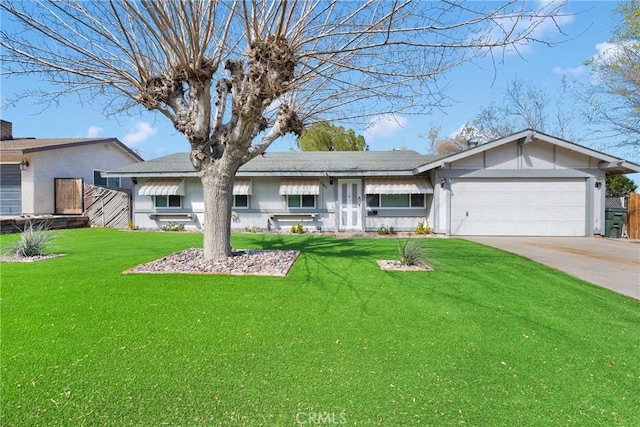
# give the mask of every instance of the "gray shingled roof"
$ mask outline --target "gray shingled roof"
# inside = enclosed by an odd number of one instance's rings
[[[240,168],[237,176],[260,176],[271,175],[286,176],[309,175],[314,176],[330,174],[346,176],[379,175],[411,175],[414,168],[433,161],[443,156],[435,156],[423,155],[411,150],[398,150],[396,151],[324,152],[268,152],[263,156],[258,156]],[[114,176],[197,176],[190,162],[188,153],[177,153],[110,171],[105,175]]]

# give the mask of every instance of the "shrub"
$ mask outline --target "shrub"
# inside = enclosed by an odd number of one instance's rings
[[[305,232],[303,224],[301,222],[291,226],[291,232],[295,234],[302,234]]]
[[[162,230],[165,231],[170,231],[177,232],[184,231],[185,226],[181,223],[177,223],[172,221],[167,224],[163,226],[162,225]]]
[[[47,248],[51,247],[54,237],[47,231],[48,229],[47,224],[41,224],[36,227],[30,219],[25,225],[24,231],[21,234],[20,239],[10,245],[6,253],[11,256],[28,257],[42,256]]]
[[[392,235],[396,234],[396,232],[393,226],[390,226],[388,227],[384,225],[381,225],[379,229],[377,231],[378,234],[383,235]]]
[[[417,240],[409,240],[404,243],[399,243],[399,251],[400,261],[402,265],[406,266],[410,266],[415,265],[419,262],[424,261],[424,250],[420,244]]]
[[[426,220],[419,222],[415,230],[415,233],[420,235],[425,234],[431,234],[431,229],[428,224]]]
[[[257,226],[251,226],[253,227],[246,226],[248,227],[245,227],[244,231],[250,233],[259,233],[261,232],[261,228]]]

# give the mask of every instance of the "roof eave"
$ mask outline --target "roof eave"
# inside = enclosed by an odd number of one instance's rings
[[[295,177],[299,176],[316,177],[328,176],[345,177],[378,176],[414,176],[413,172],[409,170],[397,170],[395,171],[283,171],[279,172],[251,171],[239,171],[235,176],[242,177],[265,177],[269,176],[280,177]],[[104,177],[139,178],[176,177],[199,177],[195,171],[185,172],[154,172],[132,171],[121,172],[115,171],[108,171],[101,174]]]
[[[629,167],[629,172],[620,172],[627,173],[638,172],[632,166],[640,167],[617,157],[613,156],[558,138],[543,133],[532,129],[527,129],[522,131],[491,141],[460,153],[456,153],[418,167],[412,171],[416,174],[423,173],[444,166],[448,164],[511,142],[517,141],[524,138],[525,142],[529,142],[534,138],[537,140],[556,145],[566,149],[572,151],[609,163],[616,162],[622,162]],[[529,141],[525,141],[528,137]]]
[[[125,172],[109,171],[107,172],[102,172],[100,176],[105,177],[136,178],[151,178],[166,177],[179,178],[196,177],[198,176],[195,171],[191,172],[141,172],[131,171]]]
[[[598,168],[604,171],[608,175],[618,175],[625,174],[636,173],[640,172],[640,165],[624,160],[617,160],[619,161],[607,162],[603,162],[599,163]]]

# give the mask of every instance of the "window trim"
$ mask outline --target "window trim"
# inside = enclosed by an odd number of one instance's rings
[[[232,207],[235,209],[249,209],[250,205],[250,195],[246,194],[234,194],[233,196]],[[245,206],[241,206],[237,205],[237,197],[246,197],[247,202]]]
[[[305,194],[294,194],[290,195],[286,195],[286,205],[287,209],[299,210],[304,209],[316,209],[317,205],[317,195]],[[300,197],[300,205],[298,206],[291,206],[290,201],[290,196]],[[313,197],[313,206],[303,206],[303,198],[306,197]]]
[[[153,197],[152,195],[154,209],[182,209],[183,207],[183,196],[175,195],[154,195]],[[180,206],[169,206],[169,201],[171,197],[178,197],[180,202]],[[158,206],[157,203],[157,198],[160,197],[166,197],[167,202],[167,206]]]
[[[392,210],[397,209],[395,210],[402,209],[422,209],[426,208],[426,193],[403,193],[401,194],[407,196],[409,206],[400,207],[396,207],[382,206],[382,202],[381,197],[384,194],[380,193],[378,194],[366,194],[365,198],[367,202],[367,208],[372,209],[387,209]],[[411,196],[414,194],[418,194],[422,196],[423,205],[419,206],[413,206],[411,202]],[[369,205],[368,201],[369,196],[377,196],[378,203],[376,204],[379,206],[373,206]]]

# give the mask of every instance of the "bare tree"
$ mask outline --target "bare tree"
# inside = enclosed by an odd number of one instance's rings
[[[499,102],[493,102],[482,108],[480,112],[471,122],[471,127],[476,129],[482,142],[498,138],[528,128],[551,134],[567,140],[578,141],[584,138],[572,130],[571,125],[575,120],[575,113],[574,106],[569,103],[571,96],[565,82],[563,82],[563,89],[560,94],[552,95],[539,86],[531,82],[522,82],[516,78],[508,83],[502,98]]]
[[[278,1],[118,0],[97,2],[36,0],[29,2],[1,2],[0,7],[17,22],[1,34],[3,68],[8,75],[39,73],[61,89],[48,97],[79,91],[107,97],[109,112],[118,112],[138,105],[164,114],[190,143],[192,163],[202,181],[205,201],[204,252],[207,259],[222,259],[231,255],[230,230],[233,180],[238,167],[265,151],[275,139],[289,132],[300,133],[306,120],[350,119],[389,112],[425,112],[443,101],[436,77],[475,57],[498,54],[538,40],[538,29],[560,14],[563,2],[542,2],[533,7],[517,1],[495,4],[457,2],[383,1],[365,0],[349,2],[337,0]]]
[[[590,59],[586,64],[591,65],[593,73],[593,81],[582,94],[587,106],[585,113],[587,120],[595,125],[592,130],[597,134],[613,141],[610,145],[628,149],[633,157],[637,157],[640,146],[640,0],[628,0],[618,4],[617,13],[622,19],[619,27],[615,29],[612,39],[598,55]]]
[[[444,136],[440,135],[441,130],[441,126],[431,126],[428,131],[427,135],[422,137],[427,140],[428,144],[427,152],[435,154],[447,155],[465,151],[480,144],[488,141],[494,139],[494,135],[481,130],[469,124],[466,124],[459,128],[453,136]]]

